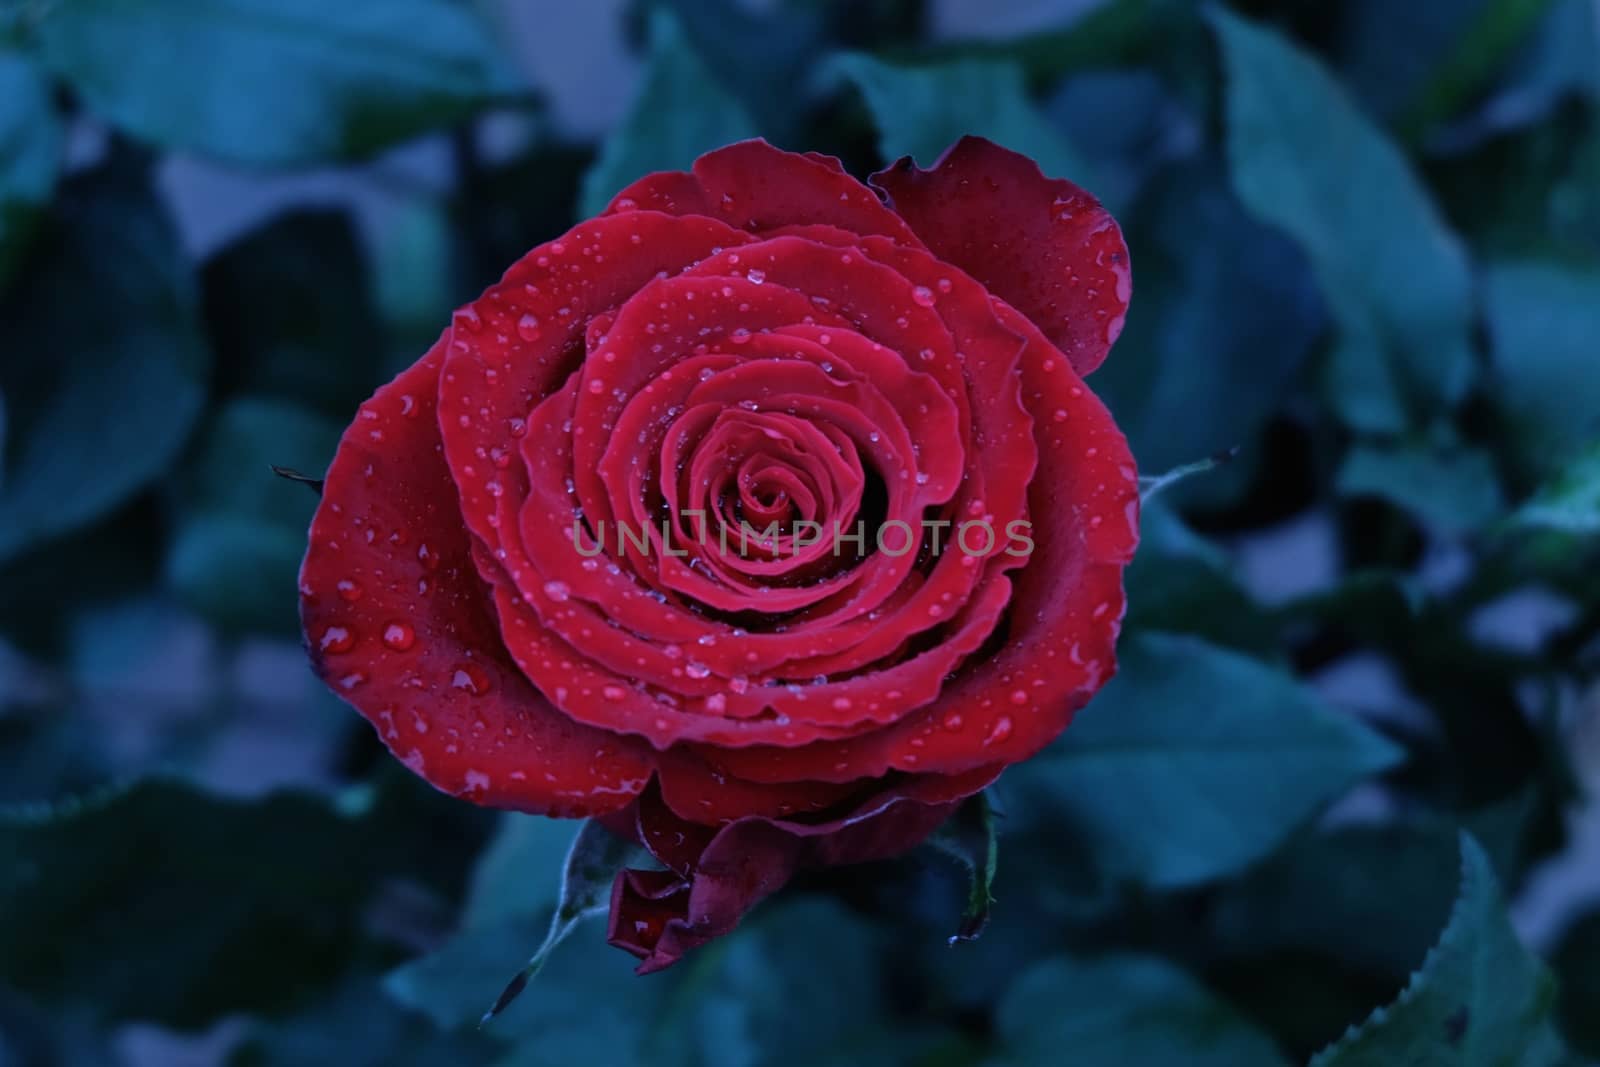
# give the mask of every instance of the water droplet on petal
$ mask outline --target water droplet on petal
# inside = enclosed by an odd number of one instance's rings
[[[358,601],[364,594],[364,589],[359,583],[351,579],[342,579],[336,583],[336,589],[342,599],[348,602]]]
[[[1003,742],[1011,735],[1013,727],[1011,717],[1002,715],[991,726],[983,741],[985,746]]]
[[[353,633],[347,626],[331,625],[325,628],[319,642],[319,650],[323,652],[340,653],[349,651],[355,643],[355,637]]]
[[[931,289],[926,286],[915,286],[912,292],[913,301],[920,306],[925,307],[931,307],[936,301],[935,295]]]
[[[531,342],[537,340],[541,334],[541,330],[537,318],[531,314],[524,314],[519,320],[517,326],[518,335],[524,340]]]
[[[452,687],[463,690],[474,696],[481,696],[490,691],[491,683],[487,672],[475,663],[464,663],[457,666],[454,670],[451,683]]]
[[[415,631],[411,626],[403,622],[396,621],[387,624],[382,635],[382,641],[387,647],[396,651],[405,651],[411,648],[415,642]]]

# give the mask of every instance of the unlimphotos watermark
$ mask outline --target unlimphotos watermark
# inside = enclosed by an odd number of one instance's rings
[[[1030,521],[1014,519],[998,531],[986,518],[957,522],[946,519],[923,519],[917,524],[898,519],[885,521],[869,532],[864,520],[850,527],[798,519],[785,524],[773,522],[760,530],[742,519],[733,531],[725,522],[708,538],[704,510],[685,509],[679,516],[696,521],[695,540],[702,546],[714,545],[722,556],[749,557],[753,545],[763,557],[785,552],[794,557],[825,543],[831,554],[859,556],[875,551],[889,557],[902,557],[924,545],[933,557],[953,550],[967,557],[986,558],[998,552],[1015,557],[1028,557],[1034,549]],[[610,551],[626,552],[628,548],[647,556],[656,552],[669,557],[687,557],[691,551],[674,545],[679,538],[670,520],[662,520],[658,530],[645,522],[599,521],[592,534],[575,518],[572,527],[573,544],[580,556],[592,558]]]

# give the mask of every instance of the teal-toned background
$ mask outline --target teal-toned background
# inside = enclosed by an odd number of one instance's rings
[[[1239,0],[660,0],[0,0],[0,1065],[357,1065],[1272,1064],[1358,1064],[1550,1064],[1600,1056],[1600,716],[1600,5],[1591,0]],[[746,135],[839,155],[859,176],[904,153],[926,164],[968,131],[997,139],[1096,192],[1124,222],[1136,283],[1126,334],[1095,378],[1150,475],[1237,446],[1234,462],[1171,487],[1148,506],[1118,678],[1051,750],[1000,780],[1000,860],[992,924],[980,942],[948,946],[968,891],[962,869],[939,852],[809,877],[757,911],[737,933],[660,976],[637,980],[594,922],[578,929],[520,1000],[481,1034],[475,1020],[543,937],[573,824],[486,812],[435,794],[388,759],[361,720],[316,686],[296,642],[295,573],[314,497],[267,464],[320,472],[356,403],[430,344],[454,307],[636,176]]]

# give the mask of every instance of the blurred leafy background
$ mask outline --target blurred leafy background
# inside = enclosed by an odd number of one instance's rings
[[[1317,1063],[1579,1063],[1600,1049],[1600,695],[1600,6],[1592,0],[1239,0],[660,0],[0,0],[0,1065],[585,1064],[1282,1064]],[[480,1034],[475,1019],[540,939],[573,825],[483,811],[433,794],[383,756],[367,727],[314,684],[296,643],[295,573],[314,499],[267,464],[320,471],[354,405],[430,343],[451,309],[633,178],[745,135],[839,155],[857,175],[905,153],[926,164],[967,131],[991,136],[1090,188],[1118,213],[1132,245],[1136,287],[1126,334],[1095,380],[1151,473],[1238,445],[1233,464],[1167,492],[1148,507],[1119,677],[1052,750],[1002,779],[998,902],[982,941],[947,947],[966,893],[963,873],[938,853],[813,877],[760,909],[738,933],[665,974],[642,980],[586,926],[509,1012]]]

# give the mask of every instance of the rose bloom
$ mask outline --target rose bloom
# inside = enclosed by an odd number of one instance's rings
[[[367,718],[399,759],[439,789],[486,805],[565,817],[593,816],[647,847],[664,868],[617,875],[609,938],[656,970],[734,926],[747,909],[804,867],[872,860],[911,849],[967,798],[1051,741],[1111,674],[1123,605],[1122,572],[1138,541],[1138,475],[1124,437],[1084,381],[1121,332],[1132,283],[1120,229],[1091,195],[993,143],[966,137],[927,171],[904,160],[861,184],[833,158],[744,141],[702,156],[690,172],[651,173],[620,193],[604,214],[529,252],[476,301],[459,310],[431,351],[362,406],[329,467],[301,576],[302,625],[317,674]],[[870,531],[862,546],[795,542],[798,524]],[[973,530],[955,550],[953,531],[975,521],[997,534]],[[778,530],[740,546],[738,529]],[[1028,530],[1022,553],[1007,529]]]

